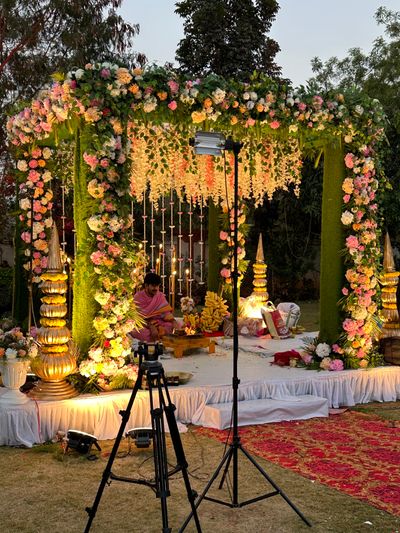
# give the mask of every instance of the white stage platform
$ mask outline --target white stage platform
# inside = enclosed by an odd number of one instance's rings
[[[350,370],[339,372],[316,371],[272,365],[273,353],[303,346],[301,336],[284,341],[239,337],[239,375],[241,382],[239,388],[239,401],[266,399],[281,400],[284,405],[291,397],[309,395],[327,399],[329,407],[335,408],[374,401],[394,401],[400,398],[400,367],[395,366],[366,370]],[[62,401],[32,401],[20,407],[0,407],[0,445],[22,445],[29,446],[52,439],[58,430],[76,429],[90,433],[101,439],[111,439],[115,437],[121,422],[119,411],[125,408],[131,391],[115,391],[98,395],[82,395],[74,399]],[[204,413],[206,405],[232,402],[231,378],[232,372],[232,340],[221,340],[215,355],[209,355],[207,350],[200,350],[181,359],[171,358],[161,359],[166,371],[184,371],[193,373],[193,377],[188,384],[170,388],[171,397],[177,408],[176,415],[179,423],[205,424]],[[148,395],[147,391],[139,391],[127,428],[149,426],[150,422]],[[246,424],[252,423],[247,416]],[[0,388],[0,395],[6,390]]]

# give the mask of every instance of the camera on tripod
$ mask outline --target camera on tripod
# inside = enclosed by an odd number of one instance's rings
[[[139,355],[139,363],[140,365],[143,359],[148,362],[153,362],[157,361],[159,357],[163,354],[163,345],[161,342],[149,343],[143,342],[139,342],[138,349],[134,352]]]

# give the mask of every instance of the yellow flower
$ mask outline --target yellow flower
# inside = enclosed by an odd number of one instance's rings
[[[199,123],[203,122],[206,118],[206,114],[202,111],[195,111],[191,113],[192,121],[195,123]]]

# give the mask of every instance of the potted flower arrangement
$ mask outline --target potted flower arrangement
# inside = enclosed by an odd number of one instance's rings
[[[19,327],[15,327],[7,332],[0,329],[0,369],[2,376],[3,384],[8,390],[0,396],[0,404],[22,404],[29,401],[29,398],[19,390],[26,380],[26,376],[32,354],[30,341],[24,334]]]

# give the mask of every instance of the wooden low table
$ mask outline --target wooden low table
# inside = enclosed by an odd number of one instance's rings
[[[198,348],[208,348],[209,354],[215,353],[215,342],[213,338],[203,336],[199,335],[189,336],[180,336],[171,334],[169,335],[164,335],[161,340],[165,347],[173,348],[174,352],[174,356],[177,358],[182,358],[185,350],[193,349]]]

